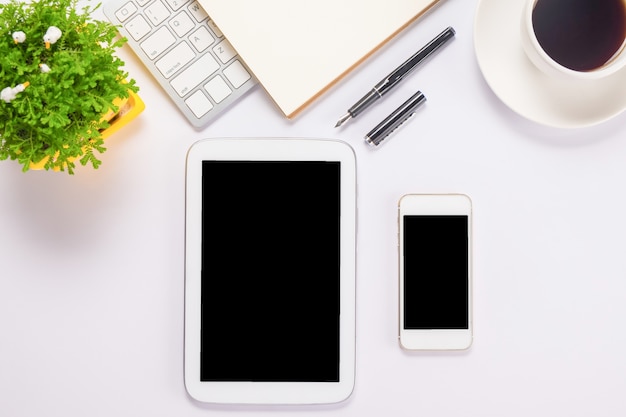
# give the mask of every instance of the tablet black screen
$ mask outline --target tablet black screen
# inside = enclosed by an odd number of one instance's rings
[[[203,161],[202,185],[202,234],[201,381],[312,382],[337,382],[339,378],[340,250],[340,162],[232,161]]]

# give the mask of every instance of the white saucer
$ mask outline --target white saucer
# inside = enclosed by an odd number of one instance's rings
[[[497,96],[509,107],[521,116],[544,125],[563,128],[576,128],[594,125],[612,118],[626,109],[626,68],[605,79],[596,81],[585,80],[565,81],[552,78],[542,73],[530,62],[522,48],[520,38],[520,30],[521,16],[524,0],[479,0],[474,22],[474,47],[479,66],[487,83]]]

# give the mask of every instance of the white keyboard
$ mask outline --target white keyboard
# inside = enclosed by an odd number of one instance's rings
[[[197,128],[203,128],[222,111],[258,83],[237,54],[197,1],[193,0],[109,0],[104,3],[104,13],[111,22],[119,27],[119,32],[128,39],[128,44],[138,56],[192,125]]]

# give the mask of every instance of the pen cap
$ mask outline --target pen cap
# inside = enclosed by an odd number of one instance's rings
[[[417,108],[427,100],[422,91],[418,91],[413,95],[386,118],[366,135],[365,138],[366,142],[373,146],[377,146],[387,137],[414,114]]]

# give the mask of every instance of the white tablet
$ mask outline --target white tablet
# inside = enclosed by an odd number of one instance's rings
[[[187,155],[186,186],[185,349],[185,386],[191,397],[202,402],[244,404],[315,404],[340,402],[351,395],[355,376],[355,305],[356,177],[355,155],[351,147],[340,141],[304,139],[246,139],[227,138],[203,140],[193,145]]]

